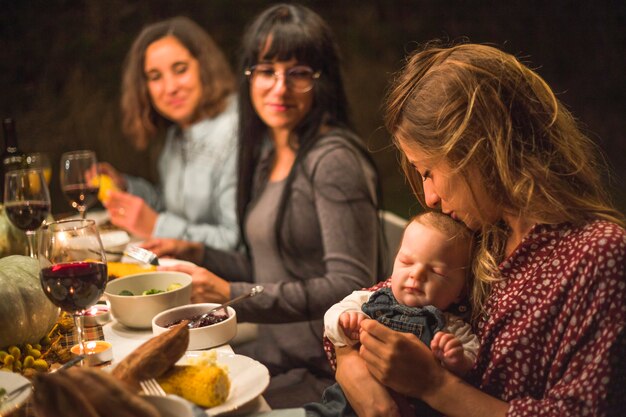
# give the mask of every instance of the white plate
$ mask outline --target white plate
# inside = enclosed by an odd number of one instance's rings
[[[180,397],[172,395],[163,396],[143,395],[142,398],[149,402],[157,408],[161,415],[161,417],[193,417],[193,406],[191,403]]]
[[[22,376],[11,372],[0,371],[0,388],[4,388],[7,393],[23,385],[31,383],[30,381]],[[32,389],[21,392],[17,397],[10,401],[0,404],[0,416],[15,410],[23,404],[29,397],[31,395]]]
[[[225,403],[206,410],[206,415],[211,416],[215,416],[236,410],[253,400],[263,393],[269,384],[270,378],[269,371],[264,365],[257,361],[246,356],[229,353],[217,350],[217,364],[221,366],[226,366],[231,384],[229,395]],[[181,362],[184,363],[187,358],[195,358],[207,352],[205,351],[187,351]]]

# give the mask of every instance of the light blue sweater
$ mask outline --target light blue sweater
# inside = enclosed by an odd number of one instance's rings
[[[168,237],[200,242],[217,249],[233,249],[239,244],[239,231],[236,213],[237,105],[235,97],[231,97],[227,109],[213,119],[203,119],[177,135],[178,128],[174,125],[168,130],[165,144],[159,159],[158,168],[160,183],[158,187],[141,178],[126,176],[129,192],[142,198],[159,213],[153,233],[154,237]]]

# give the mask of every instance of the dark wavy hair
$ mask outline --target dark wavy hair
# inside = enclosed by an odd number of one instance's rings
[[[251,199],[253,177],[259,158],[262,145],[267,133],[267,127],[254,110],[251,100],[248,80],[243,71],[262,60],[278,60],[285,61],[294,58],[300,63],[308,65],[322,74],[313,87],[314,98],[312,108],[295,129],[292,140],[298,142],[290,144],[297,150],[296,167],[318,139],[321,127],[350,127],[348,106],[340,71],[340,56],[330,28],[316,13],[305,7],[298,5],[279,4],[268,8],[256,17],[245,33],[242,47],[239,71],[239,101],[240,105],[239,132],[239,166],[238,213],[242,225],[247,206]],[[283,203],[288,199],[288,193],[284,193]],[[290,183],[288,178],[286,191]],[[279,213],[278,226],[281,222]]]
[[[183,45],[198,62],[202,87],[202,98],[194,118],[213,117],[226,110],[228,96],[234,92],[235,80],[230,67],[223,53],[206,31],[187,17],[175,17],[170,19],[151,24],[145,27],[134,41],[126,57],[123,70],[121,106],[122,114],[122,129],[125,135],[132,139],[137,148],[143,149],[147,146],[148,140],[156,135],[158,129],[169,126],[173,123],[159,114],[151,103],[144,70],[145,52],[152,43],[167,36],[173,36]]]

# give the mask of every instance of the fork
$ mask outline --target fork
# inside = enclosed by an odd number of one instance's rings
[[[0,396],[0,407],[1,409],[1,405],[13,400],[14,399],[20,395],[20,394],[29,389],[32,389],[32,383],[28,383],[20,386]]]
[[[128,246],[125,251],[124,254],[132,258],[141,262],[157,266],[159,265],[158,258],[156,254],[146,249],[142,248],[138,246]]]
[[[140,381],[140,385],[145,395],[162,396],[166,396],[166,393],[160,385],[154,378],[151,378],[146,380]]]

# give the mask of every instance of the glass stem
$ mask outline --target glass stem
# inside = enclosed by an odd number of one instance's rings
[[[35,247],[36,244],[35,239],[36,232],[34,231],[26,231],[27,242],[28,244],[29,256],[32,258],[37,258]]]
[[[81,219],[85,219],[86,217],[86,207],[82,206],[79,206],[78,209]]]
[[[84,354],[85,350],[84,325],[84,317],[82,312],[78,313],[74,313],[73,316],[75,327],[75,331],[77,336],[80,355]]]

